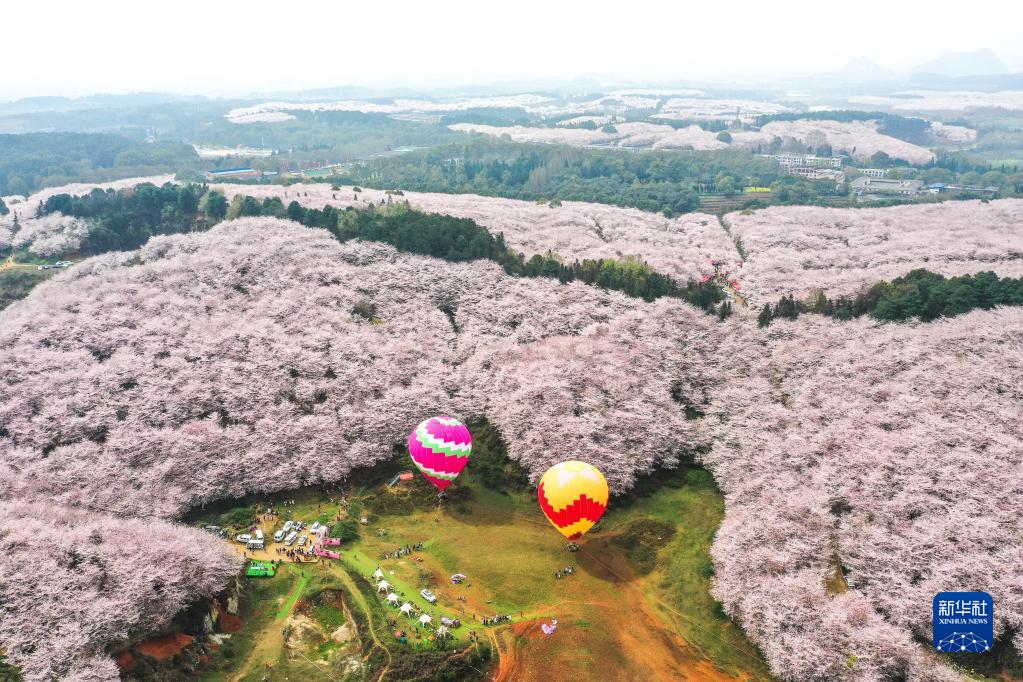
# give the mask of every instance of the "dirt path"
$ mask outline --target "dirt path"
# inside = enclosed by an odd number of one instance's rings
[[[563,600],[535,609],[525,620],[485,630],[497,657],[494,670],[494,682],[508,682],[524,680],[543,680],[547,682],[576,679],[581,669],[603,669],[603,680],[708,680],[714,682],[736,682],[735,676],[717,670],[704,654],[683,638],[656,612],[637,580],[631,577],[627,566],[597,558],[594,553],[589,571],[601,570],[605,573],[607,592],[592,592],[593,600]],[[558,632],[549,636],[543,634],[540,625],[552,617],[559,618]],[[610,624],[610,628],[592,628],[590,623]],[[594,660],[586,660],[587,651],[595,654]]]
[[[387,663],[376,678],[378,682],[384,680],[389,672],[393,659],[389,649],[385,646],[376,633],[371,609],[351,577],[345,569],[332,563],[328,565],[331,574],[339,577],[346,587],[351,595],[367,618],[369,634],[375,645],[385,652],[387,659]],[[367,651],[365,658],[369,655]]]
[[[17,263],[13,255],[10,256],[0,264],[0,270],[5,269],[36,269],[38,266],[31,264],[27,264]]]
[[[230,682],[238,682],[246,676],[256,666],[262,661],[266,663],[276,659],[284,649],[285,641],[283,622],[290,616],[299,600],[295,594],[305,588],[306,582],[299,580],[285,601],[287,608],[282,612],[277,613],[264,630],[254,638],[254,646],[237,672],[230,678]]]

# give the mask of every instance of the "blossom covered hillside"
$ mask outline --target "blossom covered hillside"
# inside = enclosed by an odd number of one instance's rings
[[[771,121],[758,130],[736,130],[730,132],[731,143],[720,140],[716,134],[697,125],[677,128],[670,125],[645,122],[614,123],[611,127],[597,129],[529,126],[498,126],[470,123],[451,124],[449,128],[458,132],[485,134],[494,137],[505,137],[520,143],[563,144],[579,146],[610,146],[630,148],[715,150],[727,148],[731,145],[752,148],[767,148],[775,138],[797,140],[804,144],[813,146],[830,145],[834,150],[865,161],[877,152],[918,165],[934,160],[934,154],[928,149],[879,132],[876,121],[801,120],[791,121]],[[675,118],[671,113],[665,113],[664,118]]]
[[[671,219],[650,212],[595,203],[565,201],[561,206],[550,207],[546,204],[478,195],[406,192],[401,195],[390,195],[383,191],[363,188],[357,193],[349,185],[333,191],[327,184],[305,184],[293,187],[224,184],[213,186],[231,198],[237,195],[249,195],[257,198],[278,197],[286,204],[294,200],[306,207],[321,208],[327,205],[363,207],[389,200],[408,200],[411,206],[422,211],[472,219],[494,234],[503,233],[507,245],[530,256],[552,251],[566,259],[637,257],[655,269],[685,282],[714,272],[711,260],[729,263],[737,260],[734,244],[713,215],[692,213]]]
[[[584,284],[512,278],[490,262],[456,264],[403,254],[380,244],[339,243],[326,232],[272,219],[245,219],[226,223],[205,234],[154,238],[138,253],[116,253],[92,259],[38,288],[28,299],[7,309],[0,335],[0,423],[0,498],[45,501],[123,513],[174,517],[194,505],[252,492],[286,489],[317,481],[340,479],[352,469],[387,457],[421,415],[447,411],[469,417],[485,413],[484,394],[497,403],[496,424],[510,428],[511,409],[492,393],[491,372],[503,372],[506,381],[533,382],[532,370],[513,351],[541,352],[552,337],[628,333],[653,367],[669,340],[715,327],[713,319],[679,301],[656,307]],[[625,356],[605,340],[579,369],[594,380],[590,389],[614,396],[622,381],[661,400],[638,415],[628,404],[579,396],[584,421],[601,423],[605,445],[599,457],[615,490],[625,490],[637,475],[699,436],[668,397],[671,381],[684,381],[686,370],[676,363],[648,376],[630,377],[625,368],[603,373]],[[558,452],[515,449],[510,453],[538,475]],[[543,413],[517,428],[559,434],[557,415]],[[637,324],[619,319],[633,310],[642,317],[669,312],[672,322]],[[575,394],[578,376],[560,377],[566,395]],[[669,442],[645,437],[671,429]]]
[[[58,194],[83,195],[95,189],[123,189],[133,187],[141,183],[150,182],[158,186],[174,180],[172,175],[132,178],[97,184],[87,184],[79,183],[50,188],[37,192],[28,197],[4,197],[11,213],[0,215],[0,250],[24,248],[37,255],[46,257],[59,255],[77,250],[88,231],[88,225],[80,220],[56,214],[36,216],[38,209],[50,197]]]
[[[225,588],[241,567],[239,558],[226,544],[209,534],[161,521],[125,520],[106,515],[57,507],[49,503],[0,502],[0,630],[0,649],[26,673],[26,679],[95,682],[119,679],[118,669],[108,654],[109,647],[164,628],[180,610],[196,600],[212,597]]]
[[[727,513],[714,545],[716,596],[760,646],[776,674],[785,679],[959,679],[936,663],[927,647],[914,643],[930,637],[932,595],[943,590],[986,589],[998,603],[996,636],[1013,636],[1012,645],[1023,650],[1023,603],[1023,531],[1019,523],[1023,454],[1023,313],[1012,307],[925,324],[875,324],[863,320],[841,323],[810,316],[774,327],[756,342],[734,334],[722,348],[722,358],[732,358],[715,406],[723,418],[718,439],[706,460],[726,495]]]
[[[1023,276],[1023,200],[1009,199],[988,202],[961,201],[880,208],[843,209],[808,207],[772,207],[764,210],[729,214],[723,219],[735,237],[741,240],[747,256],[740,275],[746,291],[751,293],[754,301],[765,302],[790,293],[802,298],[815,288],[823,289],[829,296],[856,294],[862,287],[901,276],[918,267],[948,276],[994,271],[998,276]]]
[[[716,134],[694,125],[680,128],[662,124],[639,122],[615,123],[611,129],[593,129],[554,127],[512,126],[501,127],[481,124],[461,123],[450,125],[450,129],[458,132],[479,133],[497,137],[507,136],[514,142],[564,144],[580,146],[603,145],[631,148],[713,150],[726,148],[728,144],[717,139]]]
[[[925,148],[879,132],[876,121],[795,120],[791,121],[773,121],[766,124],[758,131],[737,131],[731,134],[735,144],[753,147],[769,145],[774,138],[792,138],[807,144],[817,146],[827,143],[837,152],[844,152],[857,159],[866,160],[878,152],[883,152],[893,158],[905,160],[913,164],[924,164],[934,159],[934,154]]]

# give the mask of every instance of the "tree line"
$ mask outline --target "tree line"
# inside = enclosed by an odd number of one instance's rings
[[[143,183],[128,191],[121,191],[96,189],[87,194],[79,196],[60,194],[49,197],[39,208],[39,213],[44,215],[56,212],[87,220],[90,229],[82,244],[82,255],[92,255],[117,250],[131,250],[139,248],[155,235],[175,234],[194,230],[201,200],[213,223],[226,216],[227,203],[222,194],[208,192],[205,186],[190,184],[181,186],[168,183],[160,187],[149,183]]]
[[[709,312],[725,297],[719,286],[711,282],[693,282],[681,283],[634,258],[614,259],[577,259],[568,264],[551,251],[528,258],[507,246],[501,233],[495,235],[473,220],[413,210],[404,202],[359,210],[349,207],[340,211],[328,205],[322,209],[304,208],[296,200],[285,206],[279,197],[266,198],[262,202],[252,197],[238,195],[232,202],[228,216],[270,216],[290,219],[307,226],[331,229],[341,241],[355,239],[387,243],[402,251],[458,262],[485,259],[499,263],[508,274],[515,276],[555,278],[564,283],[579,281],[649,301],[666,296],[681,298]]]
[[[41,188],[77,182],[101,182],[126,177],[176,171],[196,166],[199,160],[193,148],[184,144],[149,143],[117,134],[97,133],[26,133],[22,134],[0,134],[0,195],[27,195]]]
[[[337,181],[377,188],[401,187],[413,191],[478,194],[528,200],[574,200],[632,207],[673,216],[699,210],[701,194],[739,194],[745,186],[777,186],[784,191],[772,198],[772,203],[809,203],[834,190],[834,183],[818,184],[798,176],[786,175],[775,161],[758,157],[746,150],[639,152],[623,150],[586,149],[560,145],[528,145],[481,137],[462,144],[450,144],[349,167]]]
[[[555,278],[563,283],[578,281],[649,301],[666,296],[683,299],[709,312],[725,298],[721,288],[713,282],[680,282],[636,259],[585,259],[566,262],[553,252],[526,257],[508,247],[502,234],[495,235],[473,220],[411,210],[406,201],[358,210],[347,206],[343,211],[329,205],[322,208],[307,208],[292,200],[287,206],[278,196],[259,200],[249,195],[236,195],[229,204],[223,194],[198,184],[178,185],[168,183],[161,187],[146,183],[128,191],[96,190],[82,196],[54,195],[39,207],[41,215],[56,212],[87,220],[91,226],[81,248],[83,255],[140,248],[152,235],[183,233],[203,229],[225,218],[256,216],[290,219],[309,227],[325,228],[342,241],[354,239],[387,243],[402,251],[458,262],[485,259],[498,263],[510,276]]]
[[[765,304],[758,315],[758,324],[762,327],[768,326],[773,319],[797,319],[801,313],[815,313],[843,320],[847,320],[867,315],[879,321],[901,321],[914,318],[927,322],[943,317],[952,317],[978,309],[990,309],[996,306],[1023,306],[1023,278],[1001,278],[991,271],[948,278],[921,267],[891,281],[881,281],[854,296],[828,298],[824,292],[816,291],[805,301],[796,301],[792,295],[781,297],[775,305]]]

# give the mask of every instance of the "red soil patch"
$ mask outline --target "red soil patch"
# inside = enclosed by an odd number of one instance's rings
[[[139,652],[158,661],[165,661],[180,653],[187,646],[195,639],[191,636],[180,632],[169,636],[151,639],[140,643],[137,647]]]
[[[219,617],[218,624],[220,630],[225,633],[232,633],[240,631],[243,624],[241,619],[237,616],[226,613],[221,613]]]
[[[121,672],[131,672],[135,667],[135,658],[131,652],[126,650],[117,655],[115,660],[118,667]]]

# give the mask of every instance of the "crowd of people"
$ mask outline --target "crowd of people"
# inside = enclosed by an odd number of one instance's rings
[[[393,552],[389,552],[381,554],[381,558],[385,559],[392,558],[396,559],[405,556],[409,555],[414,551],[421,551],[423,548],[423,543],[418,543],[411,546],[407,545],[399,547]]]

